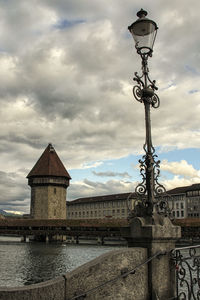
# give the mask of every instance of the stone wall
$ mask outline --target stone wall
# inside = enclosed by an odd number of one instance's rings
[[[66,300],[70,299],[74,296],[84,293],[105,282],[113,279],[119,276],[117,280],[105,285],[90,293],[87,293],[86,299],[91,300],[101,300],[99,299],[114,300],[147,300],[148,298],[147,264],[146,264],[138,269],[135,274],[132,274],[123,279],[120,275],[122,270],[126,268],[129,270],[133,269],[147,259],[146,249],[140,248],[128,248],[124,250],[115,250],[103,255],[80,267],[71,272],[66,274]]]
[[[66,188],[65,188],[61,186],[48,186],[48,218],[53,219],[66,219]]]
[[[48,186],[36,186],[31,188],[31,214],[33,218],[38,219],[47,219],[48,217]]]
[[[64,277],[58,277],[58,278],[41,283],[23,287],[13,288],[8,288],[0,287],[0,300],[64,300],[65,298],[65,281]]]
[[[68,273],[64,276],[46,282],[18,288],[0,288],[0,300],[70,300],[72,297],[77,296],[90,290],[101,284],[102,284],[102,288],[95,289],[87,294],[85,299],[96,300],[100,300],[104,299],[111,300],[127,300],[131,299],[138,300],[148,300],[148,292],[147,263],[137,269],[135,274],[131,274],[124,278],[121,276],[121,272],[133,269],[137,266],[146,261],[147,257],[146,249],[140,248],[127,248],[127,249],[112,251],[97,258]],[[106,281],[110,281],[110,284],[103,285]]]
[[[33,218],[38,219],[66,219],[66,188],[65,188],[61,186],[54,186],[48,185],[50,186],[36,186],[31,188],[31,214]]]

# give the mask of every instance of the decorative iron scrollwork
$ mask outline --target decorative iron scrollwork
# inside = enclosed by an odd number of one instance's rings
[[[159,98],[157,94],[155,94],[155,90],[159,90],[158,89],[156,85],[155,86],[156,82],[155,80],[152,81],[148,75],[149,71],[148,67],[147,62],[148,57],[144,55],[142,57],[142,74],[140,77],[137,72],[135,72],[133,80],[137,82],[138,85],[134,86],[133,89],[133,94],[136,100],[140,102],[144,102],[145,101],[150,103],[153,108],[157,108],[160,106],[160,102]]]
[[[176,274],[176,283],[177,299],[184,300],[200,300],[200,245],[197,246],[174,249],[171,253],[171,256],[175,266]]]
[[[141,55],[142,61],[142,74],[140,77],[136,71],[133,80],[138,83],[133,88],[133,94],[135,99],[139,102],[143,103],[145,107],[146,136],[144,147],[145,155],[139,160],[140,174],[142,178],[142,182],[136,186],[135,191],[137,199],[134,203],[134,207],[129,210],[131,216],[152,216],[155,209],[157,213],[162,215],[169,216],[171,212],[167,199],[167,195],[164,186],[159,183],[158,179],[160,175],[160,162],[157,158],[154,147],[153,148],[151,137],[150,111],[150,107],[157,108],[160,106],[160,102],[159,98],[155,92],[158,88],[156,86],[156,81],[149,78],[148,59],[148,55]],[[128,198],[127,201],[128,204]]]
[[[154,94],[154,96],[152,98],[152,107],[154,108],[158,108],[160,105],[160,101],[158,96],[156,95],[158,94]]]
[[[142,91],[140,87],[140,86],[137,85],[133,87],[133,94],[136,100],[140,102],[142,102]]]

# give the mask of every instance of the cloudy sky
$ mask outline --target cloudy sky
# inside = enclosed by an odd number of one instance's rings
[[[71,185],[68,189],[68,200],[89,195],[98,195],[133,191],[139,179],[138,159],[143,155],[144,131],[144,106],[133,99],[132,91],[134,71],[141,71],[140,58],[135,51],[132,38],[126,27],[136,19],[136,12],[144,7],[149,13],[148,17],[157,22],[159,29],[153,55],[149,62],[151,79],[156,79],[161,105],[159,109],[151,109],[153,143],[162,162],[160,182],[168,189],[200,182],[200,31],[200,22],[199,18],[200,2],[192,0],[175,1],[157,0],[125,0],[121,1],[117,0],[31,0],[0,0],[0,162],[0,208],[28,213],[30,202],[30,189],[27,185],[26,176],[50,141],[72,177]]]

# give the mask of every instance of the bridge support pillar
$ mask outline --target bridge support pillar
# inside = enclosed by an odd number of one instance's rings
[[[98,237],[97,238],[97,243],[100,245],[104,245],[104,237],[102,236],[103,237],[100,236]]]
[[[63,242],[66,241],[66,235],[62,235],[62,240]]]
[[[71,238],[71,243],[75,243],[75,237],[73,235]]]
[[[26,242],[26,235],[23,235],[21,238],[21,242]]]

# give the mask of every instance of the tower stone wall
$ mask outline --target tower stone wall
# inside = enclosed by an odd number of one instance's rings
[[[66,219],[66,192],[69,182],[71,178],[65,168],[51,144],[50,143],[27,177],[28,179],[28,183],[31,187],[31,201],[30,214],[32,218],[37,219]]]
[[[35,186],[31,188],[31,216],[36,219],[66,219],[66,188],[61,186],[61,187],[51,185],[53,186]]]

